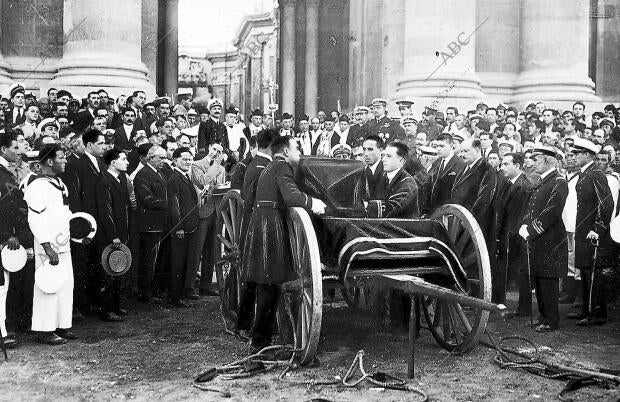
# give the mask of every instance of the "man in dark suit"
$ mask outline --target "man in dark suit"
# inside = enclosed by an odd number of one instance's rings
[[[257,141],[258,149],[256,155],[249,164],[246,171],[241,194],[245,204],[240,236],[240,249],[243,249],[243,245],[254,206],[258,180],[263,171],[272,161],[271,151],[270,146],[273,139],[279,136],[278,130],[273,129],[260,131],[255,137]],[[254,306],[256,291],[256,283],[252,282],[244,282],[236,327],[236,329],[242,337],[248,337],[254,314]]]
[[[84,130],[92,124],[95,117],[95,111],[99,106],[100,102],[100,98],[98,93],[93,91],[88,93],[87,100],[88,104],[86,109],[78,112],[75,116],[73,120],[73,126],[76,131],[80,132]]]
[[[97,237],[100,254],[110,244],[118,245],[123,244],[128,245],[129,235],[129,217],[128,213],[130,202],[126,172],[129,164],[126,153],[118,149],[111,149],[105,153],[103,159],[108,168],[103,174],[97,190],[97,200],[99,231],[101,235]],[[127,314],[126,310],[122,309],[120,304],[121,278],[104,275],[102,286],[101,303],[104,315],[111,321],[122,321],[121,316]]]
[[[135,138],[139,129],[136,123],[135,111],[130,108],[125,108],[121,110],[122,123],[119,127],[115,129],[114,136],[114,144],[115,148],[126,151],[126,153],[131,151],[135,145]]]
[[[431,185],[430,187],[431,191],[428,209],[424,214],[429,215],[433,213],[439,207],[450,202],[452,189],[457,175],[464,169],[464,162],[454,153],[452,136],[448,134],[440,134],[437,140],[437,154],[438,158],[433,163],[429,172]]]
[[[383,152],[382,161],[384,168],[384,173],[382,179],[385,183],[382,198],[369,200],[366,208],[368,217],[379,218],[406,218],[410,219],[419,217],[418,192],[418,188],[415,181],[403,168],[408,156],[408,150],[407,146],[399,142],[392,142],[388,144]]]
[[[166,181],[160,172],[164,163],[166,156],[164,148],[153,145],[148,152],[146,166],[139,170],[134,179],[134,188],[138,205],[137,214],[138,230],[140,234],[140,254],[141,258],[138,279],[139,299],[144,302],[162,301],[153,297],[153,283],[155,270],[158,263],[158,257],[160,244],[163,235],[168,226],[169,209]]]
[[[363,157],[365,166],[364,175],[366,193],[367,199],[380,199],[384,193],[385,180],[382,180],[384,171],[381,159],[381,154],[383,150],[383,142],[380,137],[373,135],[369,135],[363,143]]]
[[[492,290],[492,302],[505,304],[506,291],[507,285],[511,278],[517,278],[519,293],[519,304],[516,314],[524,316],[528,314],[531,303],[531,292],[527,276],[527,260],[525,244],[522,238],[518,236],[518,231],[521,225],[529,199],[532,185],[523,173],[523,155],[516,153],[510,153],[505,155],[502,161],[501,168],[508,183],[506,190],[501,195],[501,208],[498,212],[498,262],[492,276],[493,283]]]
[[[242,277],[244,281],[257,283],[256,300],[256,316],[252,330],[251,345],[253,349],[260,349],[270,345],[275,321],[275,315],[280,294],[280,284],[295,279],[296,275],[294,271],[293,258],[289,247],[281,246],[290,240],[286,229],[286,216],[289,207],[303,207],[317,214],[325,214],[325,203],[300,191],[295,182],[293,168],[299,162],[300,156],[297,141],[289,136],[275,138],[271,146],[274,159],[261,175],[257,184],[256,199],[256,206],[251,219],[243,251],[242,266]]]
[[[557,329],[559,324],[558,300],[559,290],[559,278],[567,268],[568,260],[568,251],[565,228],[562,218],[562,213],[568,193],[568,186],[566,181],[557,170],[558,163],[555,150],[549,146],[539,145],[532,152],[536,172],[541,175],[540,181],[533,187],[532,192],[521,228],[518,233],[527,243],[530,278],[534,283],[538,303],[539,317],[535,322],[537,332],[549,332]]]
[[[7,127],[13,127],[24,123],[26,119],[25,110],[25,89],[21,85],[17,84],[10,89],[10,101],[12,106],[7,113],[5,111],[4,120]]]
[[[164,164],[160,172],[163,176],[167,182],[171,176],[174,169],[174,160],[173,155],[176,149],[178,149],[178,143],[171,138],[168,138],[163,141],[161,145],[166,152],[166,159],[164,160]]]
[[[497,185],[497,173],[481,156],[480,140],[472,138],[462,142],[459,155],[466,165],[464,169],[456,176],[451,193],[451,203],[462,205],[470,211],[476,219],[489,245],[496,237],[490,236],[492,227],[493,217],[493,209],[491,208]]]
[[[194,242],[194,238],[197,232],[199,218],[198,209],[198,196],[190,177],[189,172],[193,159],[190,149],[183,147],[175,150],[173,156],[175,163],[175,167],[168,181],[167,186],[169,208],[171,228],[170,277],[170,302],[177,307],[190,307],[189,303],[184,299],[184,285],[186,277],[194,274],[191,264],[193,259],[189,248]]]
[[[209,119],[205,122],[200,123],[198,131],[198,150],[197,154],[201,155],[205,155],[208,150],[209,145],[216,142],[221,144],[225,151],[229,148],[227,130],[224,124],[220,121],[223,105],[219,99],[215,98],[208,101],[208,109],[210,113]]]
[[[354,113],[356,124],[352,124],[350,128],[349,134],[349,138],[351,138],[351,145],[356,141],[362,141],[370,134],[369,129],[369,125],[367,122],[368,116],[370,112],[369,108],[365,106],[359,106],[354,109]]]
[[[15,176],[9,169],[9,164],[18,161],[18,146],[14,136],[9,133],[1,133],[0,138],[0,223],[0,243],[5,244],[9,250],[15,250],[22,246],[27,249],[33,247],[33,239],[28,226],[27,217],[27,206],[23,200],[23,194],[19,187]],[[7,327],[11,333],[18,327],[25,328],[30,328],[30,318],[32,314],[32,288],[34,280],[34,265],[31,259],[21,271],[10,274],[3,269],[0,260],[0,316],[0,326],[4,327],[4,311],[8,313]],[[15,347],[17,343],[13,335],[5,339],[7,333],[1,333],[0,340],[8,347]],[[10,288],[8,281],[10,277]]]
[[[134,124],[138,130],[143,130],[147,131],[148,127],[146,123],[146,115],[143,111],[146,101],[146,95],[144,91],[137,90],[139,91],[134,91],[131,97],[131,103],[128,102],[128,104],[134,111],[135,115],[135,119]]]
[[[316,140],[312,148],[312,155],[324,157],[329,157],[332,148],[340,143],[340,136],[334,131],[335,125],[335,121],[333,117],[327,116],[325,120],[325,128],[322,132],[320,136]]]
[[[74,195],[69,194],[69,206],[72,212],[84,212],[90,214],[98,223],[97,190],[106,167],[101,160],[105,147],[105,138],[101,131],[94,129],[87,129],[82,136],[85,151],[66,174],[68,180],[70,184],[66,187],[71,191],[75,191]],[[92,311],[98,309],[98,298],[104,273],[100,263],[97,245],[85,238],[81,244],[76,243],[71,246],[77,249],[76,254],[82,257],[75,261],[76,268],[76,305],[82,311]],[[109,321],[115,321],[114,317],[103,314],[102,319]],[[100,232],[95,236],[101,236]]]
[[[570,314],[568,318],[578,318],[577,326],[604,325],[607,321],[607,308],[604,279],[601,273],[601,269],[616,266],[616,257],[615,246],[610,236],[609,225],[614,209],[613,198],[605,174],[595,162],[594,158],[598,152],[598,146],[588,140],[576,137],[571,151],[575,156],[577,164],[580,168],[576,186],[577,204],[575,234],[575,268],[580,269],[581,275],[583,306],[581,314],[576,313]],[[596,262],[592,261],[595,255],[595,247],[597,247]],[[592,268],[596,263],[596,269]]]

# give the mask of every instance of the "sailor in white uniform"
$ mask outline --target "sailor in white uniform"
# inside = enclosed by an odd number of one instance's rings
[[[72,326],[72,311],[74,282],[70,246],[70,222],[71,212],[68,205],[68,191],[62,180],[56,176],[65,170],[66,158],[63,150],[56,144],[43,145],[39,155],[41,174],[27,185],[24,191],[24,199],[28,206],[28,223],[34,236],[35,270],[41,269],[44,263],[49,260],[50,264],[57,269],[59,275],[63,274],[66,278],[63,285],[53,294],[43,292],[40,287],[46,285],[35,282],[33,302],[32,330],[40,332],[39,342],[55,345],[66,343],[66,339],[75,339],[75,335],[69,330]]]

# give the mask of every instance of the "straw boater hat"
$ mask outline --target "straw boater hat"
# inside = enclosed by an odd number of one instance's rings
[[[128,247],[123,244],[109,244],[103,251],[101,259],[102,266],[107,273],[112,276],[119,276],[125,274],[130,269],[132,261],[132,256]]]
[[[47,294],[55,294],[65,285],[70,276],[70,271],[69,273],[70,266],[65,264],[51,265],[49,259],[46,259],[41,266],[37,267],[35,271],[35,285],[43,292]]]
[[[27,259],[27,253],[25,249],[21,246],[15,250],[10,250],[6,245],[0,253],[1,257],[2,267],[7,271],[12,273],[21,270],[25,266]]]

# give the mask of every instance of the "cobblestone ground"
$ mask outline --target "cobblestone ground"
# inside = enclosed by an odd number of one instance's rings
[[[80,338],[63,346],[49,347],[37,344],[29,337],[20,338],[21,348],[10,351],[10,362],[0,362],[0,400],[63,400],[220,400],[219,395],[192,388],[192,378],[206,369],[244,356],[248,352],[246,346],[223,331],[223,325],[219,315],[218,299],[210,298],[198,302],[190,309],[169,309],[165,306],[153,307],[138,305],[122,324],[102,323],[91,317],[73,327]],[[519,371],[501,369],[493,363],[493,351],[481,345],[466,355],[457,356],[449,354],[438,346],[428,331],[423,331],[416,348],[416,380],[410,382],[427,390],[431,400],[447,401],[518,400],[555,400],[565,384],[561,381],[544,379]],[[323,328],[319,350],[320,366],[294,371],[288,379],[301,380],[328,378],[344,374],[358,350],[366,350],[365,363],[368,371],[384,371],[404,378],[407,366],[407,333],[402,330],[379,330],[368,313],[354,312],[341,302],[324,307]],[[556,361],[588,367],[620,368],[620,302],[611,307],[611,322],[605,326],[582,329],[574,326],[574,321],[562,320],[560,330],[550,334],[538,334],[527,326],[527,319],[519,318],[506,321],[490,320],[489,331],[497,337],[516,334],[527,337],[545,348],[545,356]],[[353,389],[331,386],[306,387],[278,381],[276,373],[235,381],[213,380],[212,386],[228,390],[233,401],[267,400],[286,401],[326,400],[341,401],[411,401],[413,396],[401,391],[380,391],[363,384]],[[616,401],[620,393],[598,388],[584,388],[574,394],[575,400]],[[514,304],[515,295],[511,294],[510,305]],[[564,316],[568,306],[562,306]]]

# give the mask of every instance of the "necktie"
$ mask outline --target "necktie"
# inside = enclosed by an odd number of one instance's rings
[[[445,160],[443,159],[442,158],[439,169],[439,174],[441,175],[443,173],[445,166]]]

